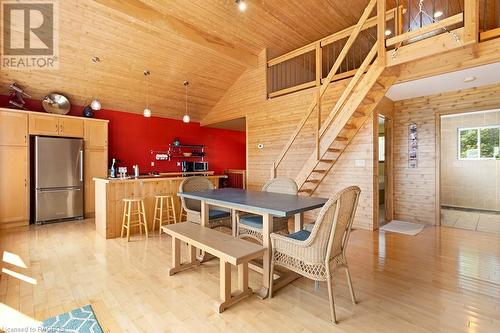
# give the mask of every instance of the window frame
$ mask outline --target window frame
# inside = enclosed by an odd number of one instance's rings
[[[457,154],[458,160],[464,161],[471,160],[477,161],[478,160],[497,160],[496,156],[490,157],[481,157],[481,130],[483,129],[498,128],[500,134],[500,125],[489,125],[485,126],[465,127],[457,127]],[[477,130],[477,143],[478,157],[472,158],[467,157],[463,158],[461,156],[461,132],[469,130]]]

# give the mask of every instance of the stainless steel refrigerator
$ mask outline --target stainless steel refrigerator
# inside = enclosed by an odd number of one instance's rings
[[[35,148],[34,151],[35,193],[35,223],[39,224],[46,222],[60,220],[83,218],[83,139],[60,138],[36,136],[34,143]]]

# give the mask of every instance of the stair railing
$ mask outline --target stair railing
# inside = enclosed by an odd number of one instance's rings
[[[323,85],[319,86],[317,95],[310,104],[306,113],[299,123],[276,160],[272,163],[271,177],[276,177],[278,168],[313,112],[316,108],[318,111],[318,122],[316,128],[316,152],[318,161],[321,155],[320,148],[321,138],[325,131],[334,119],[335,114],[345,102],[358,82],[364,72],[365,72],[379,50],[384,50],[381,54],[385,55],[385,25],[386,21],[385,0],[371,0],[368,4],[331,69],[325,80]],[[364,25],[374,8],[377,3],[377,31],[378,41],[372,49],[341,96],[342,102],[338,100],[333,111],[322,126],[320,117],[321,107],[321,100],[329,84],[336,84],[332,80],[358,36]]]

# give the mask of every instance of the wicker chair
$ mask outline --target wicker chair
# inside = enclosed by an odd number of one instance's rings
[[[191,192],[215,189],[214,185],[206,178],[197,176],[193,176],[187,178],[182,181],[179,187],[179,192]],[[218,209],[211,208],[209,212],[208,228],[226,227],[230,229],[232,228],[231,216],[230,212]],[[199,200],[185,198],[181,197],[182,208],[186,212],[188,221],[200,224],[201,222],[201,204]]]
[[[349,236],[358,202],[360,191],[359,187],[353,186],[343,190],[330,199],[322,208],[311,232],[304,230],[288,235],[271,234],[272,258],[271,265],[269,297],[272,297],[273,274],[275,265],[282,266],[315,281],[327,281],[332,320],[336,324],[336,319],[332,281],[332,273],[333,269],[340,266],[345,268],[352,301],[355,305],[356,301],[346,257],[346,252]]]
[[[263,236],[262,230],[263,228],[263,221],[262,216],[251,214],[237,215],[238,237],[241,238],[248,237],[256,240],[262,244]],[[295,195],[298,193],[298,188],[294,180],[286,177],[279,177],[269,180],[263,187],[261,191]],[[288,218],[273,218],[273,232],[284,234],[288,234]]]

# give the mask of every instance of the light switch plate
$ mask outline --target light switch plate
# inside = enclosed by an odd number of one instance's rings
[[[355,160],[355,166],[358,167],[365,167],[365,160]]]
[[[151,164],[151,166],[154,166],[155,164],[156,163],[152,161]]]

